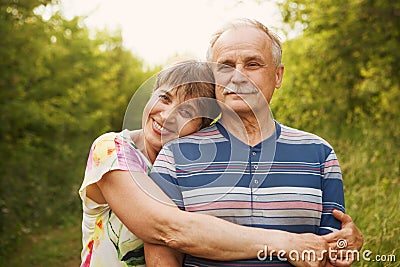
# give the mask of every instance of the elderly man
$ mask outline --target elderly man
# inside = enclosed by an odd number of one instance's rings
[[[287,250],[281,255],[267,248],[273,245],[268,243],[258,259],[239,261],[223,262],[223,266],[268,266],[301,265],[306,261],[324,265],[328,256],[331,263],[343,266],[350,265],[352,260],[339,259],[341,254],[337,252],[336,240],[344,239],[348,241],[347,246],[340,245],[338,249],[360,249],[362,245],[362,235],[348,216],[334,210],[344,211],[344,199],[342,179],[339,165],[334,150],[326,141],[315,135],[284,126],[273,119],[269,110],[269,105],[275,89],[281,86],[284,68],[281,62],[281,46],[278,38],[258,21],[243,20],[230,24],[215,34],[208,52],[208,61],[212,62],[216,84],[216,98],[222,110],[222,117],[215,125],[190,136],[168,143],[161,151],[154,165],[152,177],[156,182],[180,208],[189,211],[212,215],[246,226],[280,230],[296,233],[310,233],[322,236],[326,244],[315,251],[317,257],[305,259],[300,250],[292,254]],[[185,266],[222,266],[221,262],[199,258],[187,254],[185,258]],[[302,247],[293,238],[293,249],[297,250]],[[325,251],[329,244],[332,249],[329,253]],[[343,228],[340,232],[341,222],[334,217],[341,218]]]

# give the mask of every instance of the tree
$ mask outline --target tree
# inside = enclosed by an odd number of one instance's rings
[[[64,19],[57,11],[57,1],[14,1],[2,1],[0,23],[1,44],[0,59],[0,134],[1,184],[0,207],[1,220],[0,249],[5,256],[28,233],[37,229],[65,224],[72,218],[79,218],[81,210],[81,204],[77,192],[82,180],[87,154],[91,144],[95,137],[107,131],[121,129],[125,109],[133,93],[154,71],[144,69],[143,61],[123,48],[120,32],[110,33],[101,31],[93,39],[79,17],[69,20]],[[52,6],[55,11],[50,18],[43,19],[37,7]]]
[[[284,0],[280,1],[284,22],[294,29],[301,29],[295,38],[287,40],[284,45],[284,62],[286,66],[283,86],[273,100],[272,107],[277,118],[287,124],[317,133],[332,143],[340,160],[344,179],[347,210],[355,220],[365,237],[365,248],[381,254],[398,252],[399,244],[398,237],[399,233],[398,220],[399,215],[400,165],[397,149],[400,145],[400,87],[400,2],[388,0],[357,0],[353,1],[337,0],[314,1],[310,0]]]
[[[321,1],[299,0],[297,1],[282,1],[281,6],[285,22],[293,26],[300,24],[304,30],[299,37],[288,41],[285,45],[285,58],[288,68],[285,79],[286,87],[285,98],[296,96],[297,102],[292,104],[294,116],[304,125],[311,125],[315,128],[325,127],[315,119],[321,116],[324,123],[328,120],[336,127],[340,125],[353,125],[366,120],[371,123],[381,124],[383,118],[393,121],[398,121],[400,112],[400,105],[394,106],[390,104],[400,101],[400,53],[398,49],[399,45],[400,23],[400,3],[388,0],[371,1],[367,0],[349,1]],[[361,123],[359,127],[366,126]]]

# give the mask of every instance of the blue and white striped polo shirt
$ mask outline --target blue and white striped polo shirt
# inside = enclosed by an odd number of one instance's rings
[[[282,125],[276,122],[276,134],[253,147],[242,142],[233,136],[219,123],[194,134],[173,141],[164,146],[154,165],[151,177],[173,200],[181,209],[191,212],[198,212],[211,215],[242,225],[270,229],[276,229],[298,233],[325,234],[340,228],[340,222],[335,219],[331,213],[332,209],[344,210],[344,197],[341,173],[337,158],[331,146],[318,136]],[[243,261],[221,262],[188,256],[185,259],[185,266],[285,266],[288,262],[249,260]]]

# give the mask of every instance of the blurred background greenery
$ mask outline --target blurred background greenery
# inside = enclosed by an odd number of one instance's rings
[[[127,105],[134,91],[148,78],[159,70],[161,66],[145,67],[143,61],[122,46],[122,38],[119,32],[98,31],[94,37],[78,17],[68,21],[56,12],[46,21],[34,10],[41,5],[57,5],[57,0],[0,0],[0,139],[1,178],[0,197],[0,266],[79,266],[81,243],[80,237],[81,204],[77,192],[82,179],[88,150],[93,140],[103,132],[120,130]],[[301,34],[284,42],[284,59],[286,69],[283,87],[277,91],[272,103],[275,118],[285,124],[318,134],[333,145],[341,163],[344,179],[347,210],[364,234],[365,248],[373,251],[372,256],[394,254],[397,262],[374,262],[360,261],[354,266],[400,266],[400,159],[398,155],[400,141],[400,2],[391,0],[296,0],[280,0],[279,4],[286,28],[302,29]]]

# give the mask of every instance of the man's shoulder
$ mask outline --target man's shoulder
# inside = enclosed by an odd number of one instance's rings
[[[171,146],[182,144],[195,145],[200,145],[227,141],[227,140],[221,133],[216,125],[212,125],[199,131],[189,135],[173,140],[172,141],[167,144]]]
[[[327,146],[331,148],[331,146],[326,140],[319,136],[313,133],[308,132],[287,126],[280,123],[281,130],[278,142],[292,144],[319,144]]]

